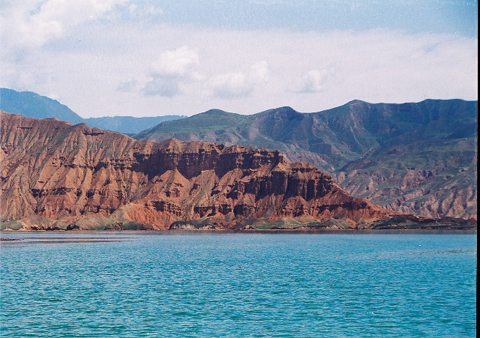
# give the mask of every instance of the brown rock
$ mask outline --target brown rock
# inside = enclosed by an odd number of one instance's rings
[[[2,112],[0,130],[1,141],[0,154],[1,204],[0,209],[2,220],[15,220],[38,216],[71,224],[72,229],[86,223],[90,229],[103,222],[98,219],[108,217],[113,223],[102,226],[116,229],[129,222],[133,228],[168,229],[175,223],[209,219],[208,228],[233,228],[246,225],[248,220],[263,219],[270,221],[286,218],[309,221],[330,218],[344,218],[353,224],[386,217],[396,214],[363,200],[351,196],[334,183],[331,177],[306,162],[290,163],[277,151],[250,148],[238,145],[227,147],[217,144],[201,142],[184,142],[172,139],[159,143],[144,140],[138,141],[119,133],[108,132],[81,124],[75,125],[52,119],[38,120]]]

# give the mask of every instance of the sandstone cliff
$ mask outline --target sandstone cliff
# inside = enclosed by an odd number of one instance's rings
[[[342,106],[315,113],[300,113],[289,107],[282,107],[251,115],[242,115],[213,110],[181,120],[165,122],[137,134],[134,138],[143,138],[159,141],[173,137],[186,141],[206,141],[230,145],[235,144],[279,150],[292,161],[307,161],[333,176],[338,184],[352,195],[366,199],[373,203],[398,212],[431,217],[450,217],[477,218],[477,184],[476,180],[477,164],[477,101],[449,100],[427,100],[416,103],[392,104],[375,104],[354,100]]]
[[[146,140],[136,140],[119,133],[107,132],[82,124],[74,125],[54,119],[39,120],[2,112],[0,130],[1,142],[0,153],[1,205],[0,210],[3,221],[24,220],[23,227],[29,229],[45,222],[50,226],[77,228],[92,228],[108,219],[108,224],[120,228],[139,228],[162,229],[204,225],[213,228],[225,228],[246,227],[259,220],[266,222],[293,219],[297,222],[313,222],[323,219],[341,219],[347,224],[387,217],[392,213],[361,199],[354,198],[336,185],[329,176],[307,163],[293,163],[286,161],[278,151],[251,148],[237,145],[228,147],[216,144],[200,142],[184,142],[172,139],[158,143]],[[53,225],[47,220],[56,220]]]

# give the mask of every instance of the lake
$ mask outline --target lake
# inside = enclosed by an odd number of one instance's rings
[[[150,232],[89,232],[85,233],[1,233],[2,238],[19,239],[1,242],[1,314],[1,337],[47,336],[68,337],[249,337],[395,336],[474,337],[476,321],[476,234],[367,234],[302,234]]]

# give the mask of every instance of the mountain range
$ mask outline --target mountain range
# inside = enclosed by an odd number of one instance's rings
[[[300,113],[289,107],[282,107],[251,115],[240,115],[217,110],[211,110],[180,121],[167,121],[133,136],[159,141],[173,137],[182,140],[198,140],[227,144],[235,144],[281,150],[290,160],[308,161],[332,175],[340,186],[356,196],[364,198],[389,209],[401,212],[434,217],[450,216],[476,219],[477,209],[477,101],[451,100],[427,100],[417,103],[393,104],[373,104],[356,100],[336,108],[315,113]]]
[[[127,134],[134,134],[144,130],[165,121],[185,118],[185,116],[169,115],[150,117],[114,116],[91,118],[83,118],[74,112],[69,108],[56,100],[27,91],[21,92],[5,88],[0,88],[0,110],[17,113],[27,117],[38,118],[55,118],[72,123],[72,124],[85,123],[90,126],[106,130],[119,132]]]
[[[343,188],[350,193],[393,211],[430,217],[446,217],[477,218],[477,101],[451,100],[427,100],[417,103],[391,104],[375,104],[354,100],[340,107],[315,113],[300,113],[289,107],[278,108],[251,115],[243,115],[217,110],[212,110],[180,120],[166,121],[135,134],[134,138],[158,141],[174,138],[185,141],[201,141],[280,150],[290,161],[308,161],[329,174]],[[41,117],[52,116],[40,113],[43,102],[55,103],[48,112],[56,111],[56,117],[62,119],[61,113],[66,107],[56,101],[36,95],[30,100],[28,106]],[[11,100],[9,112],[25,114],[21,108],[27,106],[18,95]]]
[[[159,143],[147,140],[136,140],[122,134],[89,127],[84,123],[76,125],[50,118],[39,120],[0,111],[0,179],[2,228],[30,230],[117,229],[152,229],[156,230],[177,229],[344,229],[377,228],[397,226],[408,227],[471,226],[469,222],[451,219],[440,222],[396,213],[350,195],[333,182],[332,178],[308,162],[288,162],[278,151],[200,142],[187,142],[170,139]]]

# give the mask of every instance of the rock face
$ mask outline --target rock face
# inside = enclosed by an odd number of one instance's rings
[[[268,222],[290,219],[303,223],[314,222],[324,219],[341,219],[349,224],[390,217],[393,213],[364,200],[352,197],[333,182],[331,177],[305,162],[290,163],[277,151],[250,148],[238,145],[226,147],[222,145],[202,142],[184,142],[172,139],[158,143],[147,140],[136,140],[119,133],[108,132],[82,124],[74,125],[54,119],[39,120],[2,112],[0,129],[1,143],[0,154],[1,204],[0,211],[3,222],[24,219],[23,228],[29,228],[44,221],[52,228],[94,228],[100,224],[114,229],[137,228],[157,229],[182,228],[244,228],[257,221]]]
[[[476,180],[477,164],[477,102],[458,100],[427,100],[417,103],[393,104],[373,104],[356,100],[336,108],[316,113],[299,113],[289,107],[283,107],[247,116],[213,110],[179,121],[169,121],[139,133],[135,137],[159,141],[173,137],[186,141],[193,140],[223,143],[227,145],[236,144],[280,150],[292,161],[309,161],[334,177],[341,187],[353,195],[364,198],[374,203],[395,211],[431,217],[459,217],[466,218],[477,217],[477,185]]]

